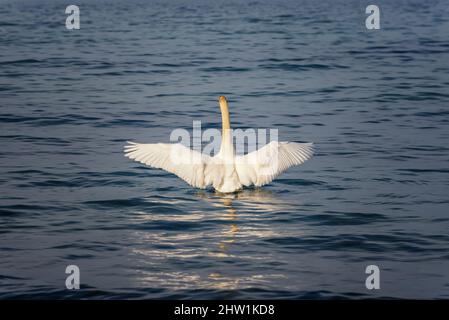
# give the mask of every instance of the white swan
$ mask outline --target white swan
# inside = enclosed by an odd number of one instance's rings
[[[236,191],[250,185],[261,186],[270,182],[289,167],[302,164],[313,156],[313,143],[279,142],[273,141],[256,151],[240,156],[236,155],[231,132],[228,105],[225,97],[220,95],[219,100],[222,117],[222,139],[219,153],[212,157],[186,147],[179,143],[171,144],[158,143],[154,144],[144,144],[129,142],[125,147],[125,156],[129,158],[152,167],[165,170],[176,175],[192,186],[203,189],[209,186],[213,186],[219,192],[227,193]]]

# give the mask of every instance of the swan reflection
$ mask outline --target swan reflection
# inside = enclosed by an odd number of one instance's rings
[[[245,189],[238,192],[232,193],[206,192],[202,190],[197,192],[197,196],[201,199],[209,202],[216,207],[222,207],[225,209],[233,208],[233,202],[238,202],[241,210],[249,209],[254,212],[276,212],[291,209],[293,206],[280,197],[274,192],[270,190],[259,188],[252,189]]]
[[[237,260],[243,260],[254,261],[267,259],[268,255],[258,256],[243,254],[239,254],[233,255],[231,251],[233,247],[238,249],[238,241],[253,240],[256,238],[263,238],[276,236],[276,232],[271,228],[269,223],[262,222],[268,218],[262,213],[273,213],[285,210],[291,209],[291,205],[279,197],[275,193],[266,189],[255,188],[257,189],[247,189],[236,193],[226,194],[214,192],[201,191],[197,193],[197,197],[204,201],[206,201],[223,213],[219,216],[224,220],[232,221],[230,224],[226,224],[217,238],[221,238],[218,243],[216,252],[210,252],[210,256],[218,258],[234,258]],[[269,274],[249,274],[245,276],[231,276],[228,271],[221,272],[218,268],[208,275],[207,286],[211,288],[226,290],[231,290],[257,284],[262,285],[268,283],[274,278],[283,278],[283,275]],[[259,220],[256,228],[253,223],[246,223],[239,227],[238,222],[244,219]]]
[[[157,196],[157,201],[152,196],[150,201],[155,204],[154,209],[144,212],[135,212],[134,219],[139,223],[147,223],[152,231],[140,231],[135,234],[141,245],[133,249],[133,253],[141,257],[138,261],[145,261],[145,265],[155,268],[160,272],[142,272],[139,283],[149,285],[157,282],[175,289],[200,288],[233,289],[258,285],[269,282],[283,275],[266,273],[261,274],[251,271],[235,273],[235,269],[240,263],[256,264],[265,262],[269,259],[277,260],[269,252],[259,253],[246,250],[252,242],[279,236],[280,231],[273,222],[273,215],[279,212],[292,211],[294,205],[281,198],[278,193],[265,189],[254,188],[228,194],[210,191],[200,191],[193,194],[199,201],[186,198],[172,199],[177,202],[173,204],[167,196]],[[166,268],[167,262],[185,266],[181,273]],[[166,224],[171,225],[170,229],[153,227]],[[178,212],[170,212],[170,206],[176,207]],[[172,226],[179,222],[178,230]],[[164,272],[158,268],[164,266]],[[159,211],[162,207],[165,211]]]

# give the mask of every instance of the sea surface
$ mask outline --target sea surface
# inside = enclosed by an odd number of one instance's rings
[[[380,30],[365,29],[366,7],[374,1],[192,1],[76,1],[80,9],[80,30],[65,29],[67,1],[46,1],[0,0],[0,299],[74,299],[210,299],[271,298],[275,299],[382,298],[449,298],[449,5],[447,1],[375,1],[380,9]],[[316,156],[301,166],[292,168],[267,186],[226,195],[191,188],[176,176],[135,163],[122,155],[126,140],[151,143],[168,142],[173,128],[192,130],[192,120],[201,120],[204,128],[220,128],[219,94],[228,98],[234,128],[278,128],[280,141],[315,142]],[[69,291],[65,285],[67,265],[79,266],[81,289]],[[368,290],[365,285],[367,265],[377,265],[380,270],[380,290]]]

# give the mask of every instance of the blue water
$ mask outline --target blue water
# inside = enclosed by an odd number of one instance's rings
[[[166,1],[78,1],[81,13],[81,30],[65,30],[65,1],[0,1],[0,298],[346,298],[381,297],[410,298],[449,298],[449,89],[449,7],[447,1],[375,1],[381,10],[381,30],[369,31],[365,29],[365,8],[371,1]],[[192,120],[202,120],[203,127],[220,128],[220,116],[217,99],[220,94],[229,98],[232,126],[244,128],[278,128],[281,141],[314,141],[318,152],[312,160],[288,171],[267,186],[226,196],[193,189],[173,175],[145,167],[124,157],[121,151],[126,140],[145,142],[168,142],[172,128],[192,129]],[[81,270],[81,290],[72,291],[65,289],[66,265],[76,264]],[[365,289],[365,267],[372,264],[380,266],[380,290]]]

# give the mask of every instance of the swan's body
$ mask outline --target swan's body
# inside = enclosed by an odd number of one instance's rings
[[[313,143],[279,142],[273,141],[258,150],[242,156],[236,155],[231,132],[228,107],[225,97],[221,96],[219,100],[222,116],[222,139],[219,153],[212,157],[186,147],[179,143],[173,144],[158,143],[154,144],[144,144],[129,142],[125,147],[125,156],[139,162],[155,168],[163,169],[178,176],[192,186],[203,189],[212,185],[217,191],[225,193],[236,191],[250,185],[261,186],[270,182],[289,167],[302,164],[313,156]]]

